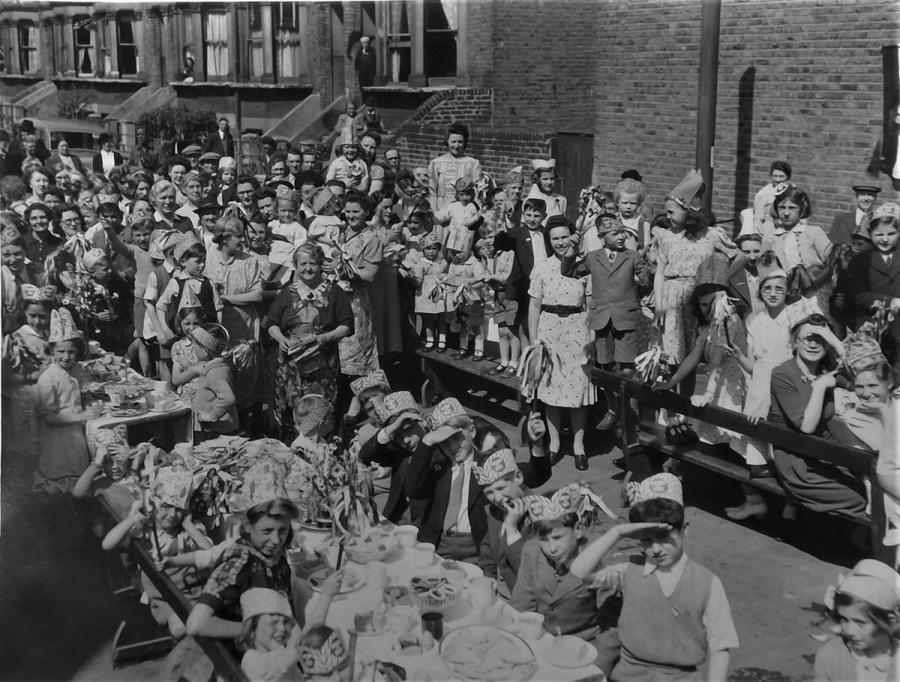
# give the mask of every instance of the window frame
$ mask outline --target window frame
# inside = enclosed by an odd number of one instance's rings
[[[140,70],[140,65],[137,32],[137,18],[134,12],[128,10],[115,13],[117,70],[120,76],[133,77],[138,77]],[[122,52],[123,48],[131,48],[133,52],[134,71],[126,73],[123,68]],[[123,43],[122,36],[121,26],[123,22],[131,23],[132,43]]]
[[[39,73],[41,68],[40,61],[40,34],[36,21],[28,19],[21,19],[16,24],[17,55],[17,61],[19,73],[23,75],[31,75]],[[32,34],[35,40],[34,44],[22,45],[23,28],[29,31],[33,31]],[[27,54],[30,58],[29,62],[33,61],[33,64],[29,64],[30,68],[24,68],[23,61],[23,55]]]

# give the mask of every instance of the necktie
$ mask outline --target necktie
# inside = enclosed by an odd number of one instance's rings
[[[617,253],[614,251],[608,251],[608,257],[611,264],[615,262]]]
[[[892,268],[892,263],[893,255],[889,254],[885,256],[885,261],[888,268]]]
[[[460,465],[456,475],[452,481],[447,509],[444,520],[443,529],[446,533],[457,525],[457,521],[462,504],[463,478],[466,473],[464,467]]]

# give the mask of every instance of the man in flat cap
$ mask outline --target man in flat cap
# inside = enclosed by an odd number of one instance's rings
[[[852,186],[855,196],[856,207],[854,211],[839,213],[835,216],[829,235],[833,243],[844,243],[851,244],[853,235],[857,233],[867,234],[874,204],[881,188],[869,178],[864,178]]]

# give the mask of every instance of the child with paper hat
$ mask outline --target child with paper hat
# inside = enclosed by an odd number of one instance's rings
[[[189,333],[196,354],[202,365],[193,400],[191,404],[194,414],[195,444],[222,435],[230,435],[236,433],[239,428],[236,397],[234,391],[234,371],[229,359],[224,356],[229,346],[228,332],[220,325],[213,323],[196,327]]]
[[[546,203],[546,218],[556,215],[566,215],[567,199],[553,190],[557,178],[556,169],[556,159],[535,159],[531,161],[532,169],[532,185],[526,199],[540,199]]]
[[[618,622],[621,656],[610,677],[623,682],[651,680],[712,681],[723,682],[727,679],[730,651],[739,645],[724,588],[715,575],[686,556],[684,549],[684,510],[681,483],[674,475],[663,472],[650,477],[639,483],[629,513],[630,522],[615,526],[585,549],[571,564],[572,573],[596,588],[616,589],[622,596],[622,611]],[[601,568],[603,559],[626,536],[640,540],[642,557],[635,557],[630,561]],[[705,674],[700,670],[708,657],[708,669]]]
[[[197,597],[206,578],[191,566],[169,564],[169,560],[183,553],[209,549],[214,545],[200,526],[194,525],[189,510],[189,502],[193,489],[193,477],[190,471],[168,467],[156,470],[152,473],[150,495],[153,517],[148,519],[142,500],[134,501],[128,516],[110,530],[102,540],[103,550],[111,551],[119,547],[131,535],[139,533],[155,558],[158,569],[164,572],[189,599]],[[158,624],[168,626],[171,635],[178,640],[185,636],[185,625],[171,608],[151,581],[142,572],[141,582],[153,616]]]
[[[450,240],[450,243],[456,243],[467,240],[467,233],[475,231],[485,221],[480,212],[480,208],[474,200],[475,194],[475,188],[473,178],[463,177],[456,181],[455,185],[456,199],[434,213],[434,222],[438,225],[447,226],[445,233],[445,240]],[[445,241],[448,248],[457,248],[451,246]]]
[[[326,181],[339,180],[343,182],[348,189],[352,188],[364,192],[368,192],[370,181],[368,166],[363,159],[359,158],[359,145],[353,125],[348,123],[343,129],[338,141],[341,150],[340,154],[329,164],[326,176]]]
[[[888,565],[873,559],[866,559],[858,562],[849,575],[842,576],[836,586],[829,587],[824,600],[826,607],[836,622],[839,636],[831,639],[818,650],[815,660],[815,676],[816,680],[840,682],[856,680],[900,680],[900,657],[897,652],[900,629],[900,575]]]
[[[91,459],[85,433],[84,423],[99,416],[100,408],[83,409],[79,381],[82,371],[77,361],[83,350],[83,334],[75,325],[72,315],[66,308],[51,311],[48,342],[52,353],[52,364],[44,370],[37,380],[37,398],[36,411],[39,430],[39,463],[35,475],[36,487],[51,492],[69,492],[89,464]]]
[[[306,628],[301,628],[294,619],[289,599],[285,594],[269,588],[253,587],[240,594],[240,602],[244,628],[238,642],[240,649],[244,651],[241,666],[248,678],[254,681],[298,682],[313,679],[327,679],[334,674],[339,680],[349,661],[349,656],[339,632],[323,625],[331,602],[340,589],[343,574],[338,570],[322,583],[319,596]]]
[[[522,548],[520,564],[510,602],[518,611],[535,611],[543,615],[545,630],[555,634],[571,634],[597,643],[600,654],[598,663],[609,663],[614,659],[615,646],[611,650],[607,631],[615,624],[615,620],[605,607],[598,609],[598,591],[589,583],[583,582],[571,569],[573,563],[586,547],[584,520],[596,510],[601,510],[612,518],[616,518],[599,497],[582,484],[574,483],[561,488],[550,498],[540,495],[529,495],[522,498],[521,507],[531,524],[531,536]],[[517,503],[510,514],[519,513],[520,507]]]
[[[447,312],[444,316],[452,330],[459,330],[459,348],[455,357],[462,358],[469,356],[469,345],[470,337],[474,339],[473,361],[478,362],[484,357],[484,335],[482,327],[484,319],[484,288],[485,270],[480,260],[473,255],[472,248],[474,233],[470,231],[462,232],[458,231],[448,234],[446,251],[449,263],[444,283],[447,293]]]

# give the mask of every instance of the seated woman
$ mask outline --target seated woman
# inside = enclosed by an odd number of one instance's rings
[[[799,321],[790,331],[795,356],[774,369],[771,378],[771,404],[768,421],[800,433],[833,439],[828,423],[834,415],[833,390],[836,384],[836,358],[844,354],[843,346],[834,334],[827,319],[823,315],[814,314]],[[775,448],[774,463],[781,482],[791,499],[816,512],[838,513],[849,517],[864,518],[866,505],[864,486],[860,480],[835,466]]]

